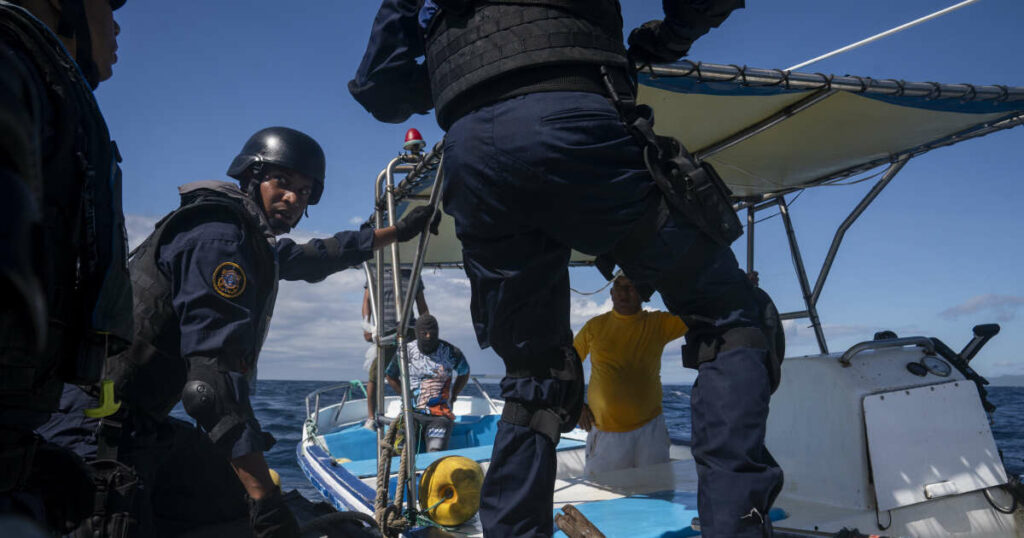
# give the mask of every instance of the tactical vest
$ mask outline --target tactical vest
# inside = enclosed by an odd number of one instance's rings
[[[253,346],[253,356],[244,358],[224,356],[225,360],[245,360],[246,364],[225,364],[231,368],[248,372],[250,379],[255,377],[256,361],[268,328],[277,292],[277,261],[272,245],[274,240],[261,209],[233,184],[219,181],[202,181],[180,186],[181,206],[157,222],[153,233],[133,251],[129,265],[134,291],[135,336],[131,348],[107,360],[106,376],[114,380],[116,393],[134,417],[162,420],[180,400],[187,374],[187,365],[180,352],[181,335],[178,317],[172,305],[171,280],[160,268],[158,263],[159,247],[174,234],[212,218],[225,216],[239,223],[248,246],[256,256],[247,289],[256,291],[265,290],[268,296]]]
[[[48,321],[47,350],[40,356],[7,345],[0,355],[0,409],[17,409],[48,413],[57,408],[63,382],[85,385],[98,383],[106,356],[127,347],[132,335],[131,290],[126,261],[126,244],[121,199],[120,155],[110,136],[91,89],[74,60],[68,54],[59,40],[44,24],[19,7],[0,1],[0,41],[19,54],[36,71],[39,80],[24,82],[39,90],[35,97],[46,113],[45,122],[38,127],[41,137],[39,155],[32,155],[41,166],[22,177],[37,195],[42,220],[40,237],[36,238],[36,274],[45,290]]]
[[[461,116],[481,106],[519,95],[547,91],[583,91],[605,93],[597,66],[604,65],[624,68],[628,66],[622,35],[622,23],[619,2],[615,0],[491,0],[474,2],[464,12],[442,7],[427,29],[426,60],[438,122],[445,130]]]

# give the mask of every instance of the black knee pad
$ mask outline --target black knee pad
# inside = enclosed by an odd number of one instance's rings
[[[781,364],[785,357],[785,334],[780,315],[769,294],[760,288],[754,288],[755,297],[762,316],[762,323],[761,328],[767,340],[770,364],[771,382],[771,391],[774,392],[778,387],[781,381]]]
[[[584,405],[585,382],[582,362],[574,347],[570,346],[564,350],[565,357],[562,369],[552,371],[553,377],[566,382],[566,389],[561,405],[555,410],[560,420],[560,432],[565,433],[573,430],[579,421]]]
[[[501,420],[517,425],[528,427],[549,437],[557,445],[561,434],[573,430],[578,422],[584,406],[585,379],[581,360],[573,346],[568,346],[560,350],[560,360],[552,361],[547,369],[511,370],[506,374],[510,377],[530,377],[551,378],[562,382],[563,391],[560,395],[560,401],[548,407],[536,407],[528,406],[512,400],[506,400]]]
[[[701,363],[714,360],[720,353],[739,348],[765,349],[772,393],[777,389],[781,381],[781,363],[785,356],[785,336],[780,315],[769,295],[760,288],[754,288],[754,295],[759,311],[759,322],[757,326],[719,328],[702,323],[692,326],[686,336],[686,343],[683,347],[683,365],[688,368],[697,369]]]

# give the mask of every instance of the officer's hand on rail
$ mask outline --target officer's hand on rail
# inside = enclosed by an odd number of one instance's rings
[[[627,41],[629,46],[628,55],[633,62],[639,65],[654,63],[663,63],[672,62],[686,55],[690,44],[684,40],[679,40],[673,33],[670,26],[659,20],[652,20],[634,29],[630,34]]]
[[[395,225],[396,231],[396,237],[399,242],[405,242],[419,235],[429,224],[430,233],[437,234],[440,220],[440,211],[435,216],[433,213],[433,208],[426,206],[420,206],[413,209]]]
[[[256,538],[299,538],[299,526],[294,516],[286,504],[279,489],[275,489],[271,494],[257,500],[250,500],[250,520],[253,531]]]
[[[592,413],[588,405],[584,404],[580,417],[578,424],[580,427],[589,432],[593,428],[594,424],[594,418]]]

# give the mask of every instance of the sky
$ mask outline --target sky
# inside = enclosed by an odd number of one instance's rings
[[[352,99],[345,88],[361,59],[378,4],[369,0],[238,0],[159,2],[132,0],[114,14],[121,27],[115,75],[98,89],[97,98],[124,158],[124,205],[132,245],[150,233],[154,222],[179,204],[175,186],[201,179],[226,179],[225,170],[246,139],[260,128],[281,124],[316,137],[327,153],[327,186],[321,203],[312,208],[293,237],[300,241],[355,227],[370,214],[375,175],[399,152],[406,128],[417,127],[431,146],[443,136],[432,116],[417,116],[400,125],[379,124]],[[971,364],[984,376],[1024,373],[1024,279],[1018,277],[1022,263],[1024,127],[934,151],[911,161],[847,234],[817,306],[831,351],[841,351],[885,328],[902,335],[936,336],[957,350],[968,341],[973,324],[999,322],[1003,330]],[[1024,86],[1024,42],[1018,37],[1024,4],[1019,0],[981,0],[975,4],[886,39],[807,67],[805,71],[924,81]],[[953,0],[753,0],[693,46],[689,60],[782,69],[954,4]],[[338,381],[366,377],[359,313],[364,281],[361,270],[347,270],[317,284],[282,282],[271,330],[260,359],[260,378]],[[868,182],[853,186],[810,189],[793,202],[791,211],[808,275],[813,283],[837,226],[873,184]],[[477,346],[468,313],[469,284],[460,270],[425,271],[426,300],[439,320],[441,336],[462,348],[476,373],[500,374],[500,358]],[[773,218],[756,225],[755,266],[762,284],[783,311],[804,309],[780,219]],[[573,288],[593,295],[572,294],[572,323],[576,330],[590,317],[611,309],[607,289],[595,268],[572,269]],[[786,321],[788,356],[818,353],[806,320]],[[626,30],[661,15],[661,3],[655,0],[623,0]],[[665,383],[688,383],[695,376],[680,365],[680,341],[665,347],[662,372]],[[733,245],[741,266],[745,266],[745,238]],[[647,307],[664,309],[657,295]]]

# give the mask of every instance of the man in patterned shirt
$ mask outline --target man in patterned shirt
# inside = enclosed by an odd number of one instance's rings
[[[415,326],[416,340],[406,344],[408,363],[409,386],[411,391],[410,400],[414,407],[414,420],[422,426],[427,452],[446,450],[454,417],[452,410],[455,401],[468,381],[470,368],[462,352],[455,346],[439,338],[437,319],[428,313],[418,319]],[[391,362],[385,373],[388,384],[400,394],[398,360]]]

